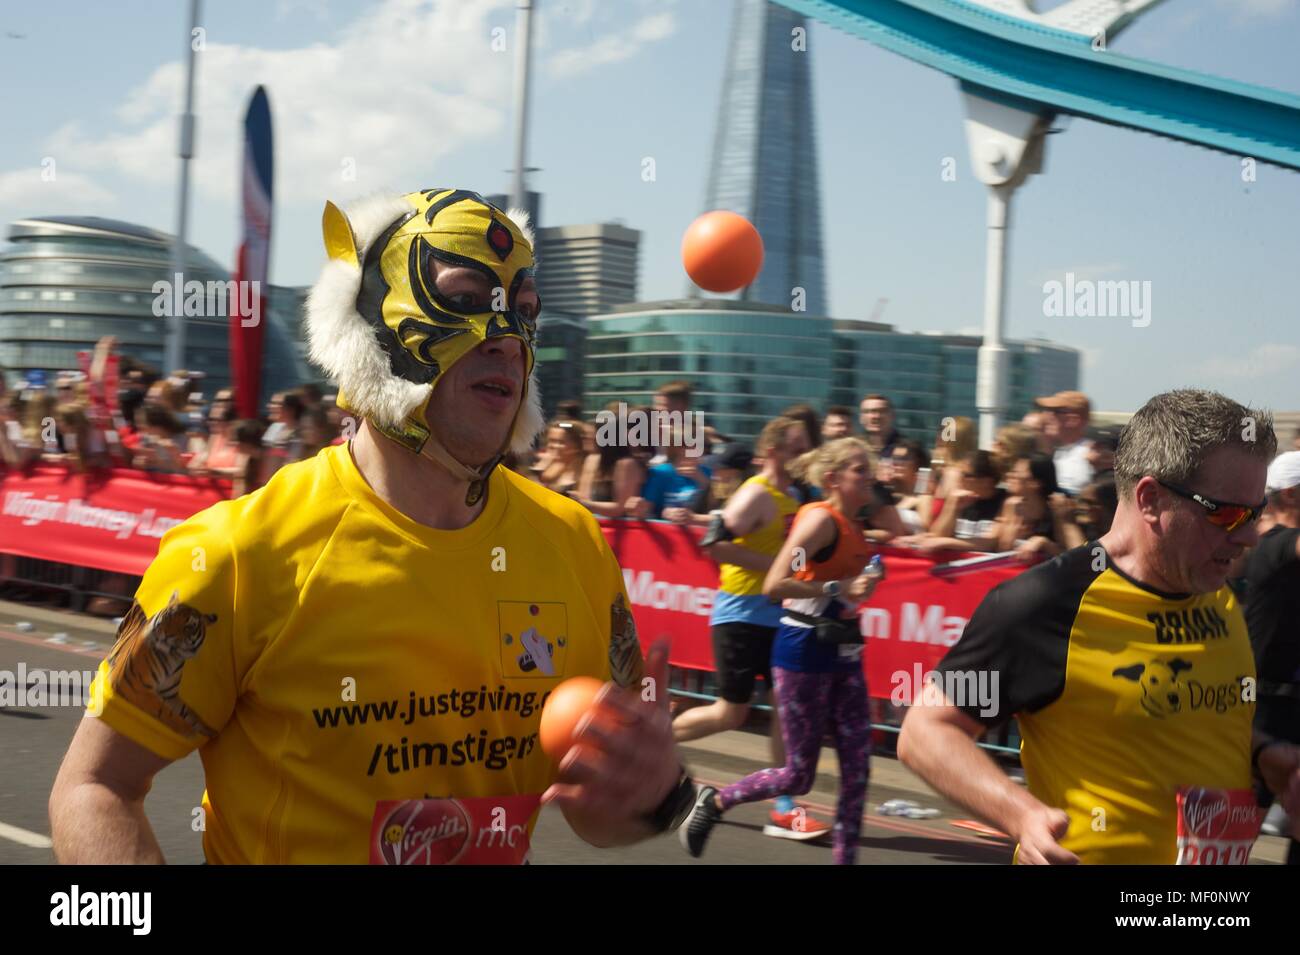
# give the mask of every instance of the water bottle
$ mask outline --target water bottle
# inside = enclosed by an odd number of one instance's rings
[[[865,576],[878,581],[884,578],[885,574],[885,570],[881,555],[877,554],[872,556],[869,562],[862,572]]]

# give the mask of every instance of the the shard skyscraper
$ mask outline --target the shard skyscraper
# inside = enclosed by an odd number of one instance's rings
[[[797,308],[800,301],[796,289],[803,289],[803,311],[810,315],[828,315],[823,266],[819,185],[806,18],[766,0],[737,0],[719,111],[704,210],[725,209],[745,216],[757,227],[765,244],[765,262],[757,281],[738,295],[739,299]]]

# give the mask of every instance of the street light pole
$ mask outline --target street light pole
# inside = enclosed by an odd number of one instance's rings
[[[175,305],[183,299],[183,280],[186,243],[189,182],[189,162],[193,155],[196,121],[193,111],[195,60],[194,36],[198,26],[201,0],[190,0],[190,28],[186,36],[187,58],[185,105],[180,121],[178,153],[180,160],[180,169],[176,233],[171,252],[171,274],[167,280],[181,285],[168,297],[172,304],[168,311],[165,349],[164,374],[184,367],[185,333],[183,309],[177,310]]]
[[[534,0],[519,0],[516,33],[517,53],[514,96],[515,106],[515,151],[511,197],[511,204],[520,210],[528,208],[525,182],[527,125],[528,121],[529,76],[531,53],[531,17]]]

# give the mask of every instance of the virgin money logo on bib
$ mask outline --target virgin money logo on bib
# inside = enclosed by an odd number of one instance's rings
[[[526,860],[529,850],[529,825],[540,804],[540,793],[483,797],[433,798],[378,802],[372,820],[370,839],[370,864],[405,865],[436,865],[457,864],[518,865]]]
[[[397,865],[438,865],[455,863],[469,843],[470,817],[456,800],[443,800],[414,800],[379,805],[390,807],[385,814],[382,808],[375,814],[377,839],[372,842],[371,863]]]
[[[1249,861],[1250,851],[1258,835],[1264,815],[1256,803],[1254,793],[1245,789],[1217,789],[1201,787],[1180,787],[1176,795],[1178,815],[1177,829],[1178,865],[1244,865]]]
[[[1200,839],[1220,839],[1226,831],[1229,821],[1229,801],[1225,791],[1198,787],[1188,790],[1183,803],[1183,813],[1187,824],[1188,834]]]

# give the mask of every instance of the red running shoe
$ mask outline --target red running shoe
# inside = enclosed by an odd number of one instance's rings
[[[763,835],[800,841],[808,841],[824,837],[831,832],[832,827],[810,815],[804,807],[798,806],[793,812],[781,813],[774,809],[769,814],[771,822],[763,828]]]

